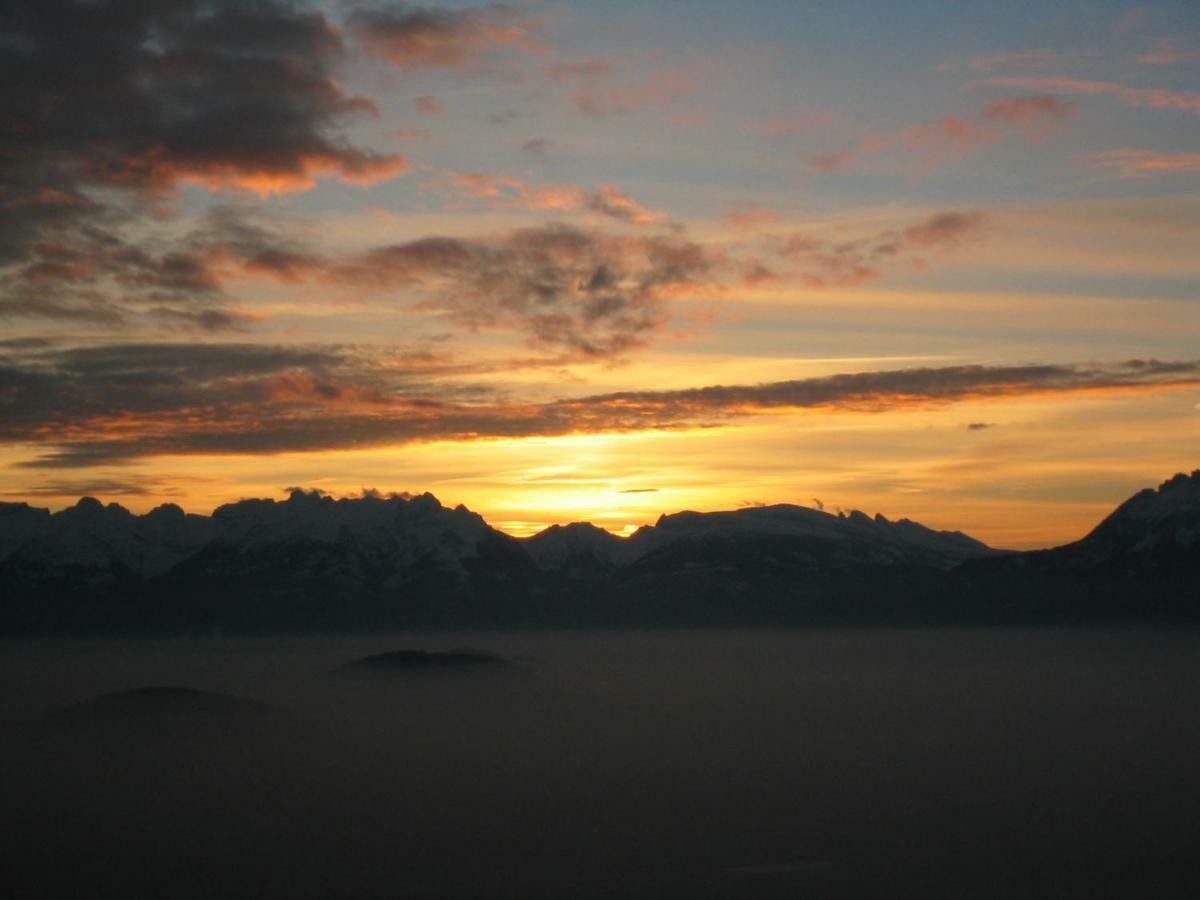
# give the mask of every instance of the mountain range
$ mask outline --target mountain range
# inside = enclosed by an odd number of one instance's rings
[[[587,523],[553,526],[525,540],[507,536],[464,507],[446,508],[431,494],[337,498],[294,489],[285,501],[245,500],[221,506],[210,516],[193,515],[169,503],[140,516],[89,497],[56,513],[24,503],[0,503],[0,628],[9,632],[219,628],[289,630],[323,628],[621,625],[757,625],[761,624],[999,622],[1047,619],[1081,621],[1200,613],[1200,470],[1135,494],[1080,541],[1052,549],[1020,553],[995,550],[959,532],[934,531],[908,519],[894,521],[856,511],[839,515],[787,504],[709,513],[679,512],[622,538]]]

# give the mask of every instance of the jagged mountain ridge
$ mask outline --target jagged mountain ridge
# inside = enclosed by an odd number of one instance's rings
[[[0,503],[0,628],[217,625],[274,627],[542,624],[801,621],[853,613],[854,618],[903,617],[918,608],[956,616],[967,613],[961,594],[1006,610],[1019,589],[1027,608],[1036,608],[1045,584],[1084,585],[1093,574],[1109,593],[1126,578],[1179,580],[1200,572],[1200,470],[1131,497],[1082,540],[1053,550],[1004,554],[958,532],[934,531],[910,520],[838,514],[785,504],[712,513],[682,512],[664,516],[625,539],[586,523],[556,526],[521,540],[497,531],[465,507],[446,508],[432,494],[341,499],[295,489],[286,500],[243,500],[220,507],[210,516],[192,515],[169,503],[142,515],[88,497],[54,514],[23,503]]]
[[[1190,573],[1200,574],[1200,469],[1189,474],[1179,473],[1155,488],[1143,489],[1121,504],[1082,539],[1059,547],[1021,554],[999,562],[1000,567],[1015,571],[1086,576],[1158,578]]]

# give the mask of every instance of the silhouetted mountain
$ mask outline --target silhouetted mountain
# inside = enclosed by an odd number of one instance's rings
[[[1083,539],[1060,547],[965,563],[955,574],[981,599],[994,602],[1003,613],[1027,615],[1032,611],[1053,613],[1066,618],[1086,618],[1095,616],[1136,617],[1161,613],[1193,615],[1200,613],[1200,469],[1189,474],[1178,474],[1155,489],[1144,489],[1123,503]]]
[[[23,504],[0,504],[0,626],[9,630],[212,627],[278,629],[596,624],[741,624],[824,621],[996,621],[1042,615],[1073,618],[1197,608],[1193,585],[1200,572],[1200,478],[1200,471],[1135,495],[1078,543],[1022,554],[996,551],[962,533],[931,530],[915,522],[781,505],[711,513],[679,512],[622,539],[585,522],[553,527],[521,541],[497,531],[465,507],[445,508],[431,495],[333,499],[315,492],[293,491],[286,501],[244,500],[217,508],[211,517],[185,514],[177,505],[163,505],[142,516],[88,497],[55,514]]]

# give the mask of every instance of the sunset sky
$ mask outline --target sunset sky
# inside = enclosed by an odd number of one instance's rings
[[[506,5],[60,1],[4,5],[0,18],[0,499],[60,508],[87,494],[141,511],[169,501],[199,513],[240,497],[281,497],[285,488],[430,492],[515,535],[581,519],[624,533],[667,512],[784,502],[904,516],[1017,549],[1077,539],[1130,493],[1200,465],[1200,6],[1194,0],[1127,2],[529,2]]]

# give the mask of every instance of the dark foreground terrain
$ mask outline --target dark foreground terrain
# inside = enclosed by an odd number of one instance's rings
[[[1141,629],[917,629],[460,635],[315,638],[6,641],[0,648],[0,751],[6,897],[995,897],[1192,897],[1200,895],[1200,765],[1200,632]],[[348,662],[406,649],[441,655],[390,657],[412,665],[380,666],[370,679],[342,677]]]

